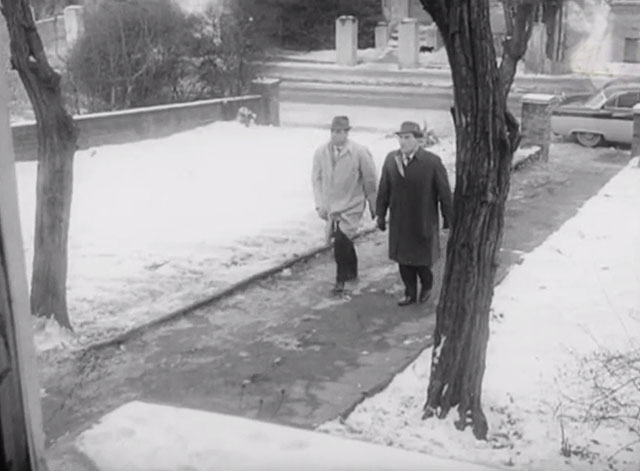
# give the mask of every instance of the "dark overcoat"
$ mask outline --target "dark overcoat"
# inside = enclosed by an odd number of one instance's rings
[[[440,258],[439,207],[442,214],[444,228],[449,228],[452,221],[452,197],[447,172],[439,156],[420,147],[405,169],[402,163],[402,156],[399,150],[388,153],[383,167],[377,196],[376,213],[378,217],[385,218],[388,210],[390,214],[389,229],[389,258],[399,264],[418,266],[430,266]]]

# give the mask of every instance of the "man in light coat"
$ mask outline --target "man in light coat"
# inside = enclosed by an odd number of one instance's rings
[[[399,302],[399,306],[406,306],[418,302],[426,302],[430,297],[433,284],[432,266],[440,257],[439,208],[443,218],[443,228],[448,229],[452,222],[452,197],[447,172],[440,157],[420,147],[418,139],[422,137],[422,132],[418,124],[411,122],[404,122],[397,133],[400,149],[392,152],[387,156],[382,170],[377,199],[377,225],[380,230],[386,230],[386,213],[390,211],[389,232],[389,258],[399,264],[399,271],[405,287],[404,297]],[[421,284],[421,290],[418,296],[418,278]]]
[[[367,148],[349,139],[350,124],[347,116],[337,116],[332,120],[330,140],[316,150],[313,161],[312,182],[316,210],[320,218],[326,221],[326,236],[328,244],[333,239],[335,261],[337,266],[336,281],[333,291],[338,294],[344,291],[346,282],[354,280],[358,277],[358,259],[352,240],[356,234],[367,205],[373,220],[375,217],[376,187],[377,179],[375,166],[371,154]]]

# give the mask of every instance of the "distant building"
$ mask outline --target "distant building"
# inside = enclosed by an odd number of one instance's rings
[[[613,63],[640,64],[640,0],[612,0],[610,5],[609,22],[609,27],[607,33],[607,37],[609,57],[609,61]]]
[[[597,0],[586,5],[572,1],[555,0],[545,2],[537,11],[534,28],[527,52],[523,61],[527,70],[536,73],[561,73],[572,72],[619,74],[640,74],[640,0]],[[381,0],[383,15],[393,28],[403,19],[408,17],[417,19],[424,24],[432,23],[430,16],[425,12],[419,0]],[[506,30],[503,8],[500,0],[490,0],[490,19],[498,55],[500,55]]]
[[[623,75],[640,75],[640,0],[612,0],[608,3],[603,1],[595,3],[591,11],[587,11],[586,28],[584,20],[581,29],[578,24],[580,19],[576,17],[569,17],[567,21],[567,28],[575,31],[566,43],[568,63],[571,71],[592,74]]]
[[[420,0],[381,0],[382,14],[393,30],[403,18],[416,18],[421,24],[428,25],[434,23],[429,14],[424,10]],[[503,9],[500,0],[490,0],[490,19],[498,54],[501,54],[502,44],[506,31]]]
[[[386,21],[393,25],[398,24],[403,18],[414,18],[425,24],[431,24],[432,20],[430,16],[424,9],[420,0],[381,0],[383,15]],[[490,0],[491,10],[491,20],[494,33],[503,34],[505,28],[502,10],[502,6],[499,0]]]

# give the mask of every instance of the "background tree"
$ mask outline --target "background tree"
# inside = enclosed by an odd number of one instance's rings
[[[256,36],[256,24],[250,14],[238,6],[237,0],[227,0],[213,3],[203,11],[187,14],[172,0],[130,0],[126,2],[103,2],[87,13],[85,33],[74,46],[67,61],[67,77],[72,85],[79,111],[107,111],[244,94],[258,70],[252,65],[263,49],[263,43]]]
[[[60,83],[62,78],[49,64],[27,0],[1,0],[2,10],[7,25],[10,41],[11,65],[18,73],[34,110],[37,124],[38,146],[38,164],[34,255],[31,288],[31,307],[33,315],[52,316],[63,326],[71,328],[67,308],[66,291],[68,238],[73,178],[73,158],[76,150],[77,132],[72,118],[65,108]]]
[[[254,19],[263,41],[273,47],[297,50],[308,50],[331,49],[335,48],[335,20],[342,15],[352,15],[357,17],[359,22],[358,35],[359,48],[368,48],[374,46],[374,29],[377,22],[383,19],[380,0],[233,0],[238,7],[250,14]]]
[[[85,16],[85,33],[74,46],[67,61],[67,68],[71,81],[86,100],[86,108],[89,112],[124,109],[152,105],[168,101],[162,99],[177,88],[183,66],[181,57],[185,54],[184,45],[188,37],[189,28],[186,17],[178,5],[170,0],[140,1],[141,0],[122,2],[101,2]]]
[[[192,39],[188,49],[190,59],[187,73],[192,85],[189,95],[195,99],[242,95],[248,93],[251,81],[260,73],[256,62],[263,57],[265,47],[259,22],[253,17],[253,13],[240,0],[224,0],[217,3],[212,4],[201,13],[190,18],[192,35]]]
[[[489,331],[489,317],[499,250],[503,232],[505,204],[508,196],[512,158],[520,140],[519,124],[507,108],[507,97],[516,72],[517,63],[524,55],[531,33],[535,2],[527,0],[513,0],[505,3],[509,26],[500,65],[497,60],[490,23],[489,0],[421,0],[422,5],[434,20],[442,36],[450,64],[454,90],[454,105],[452,113],[456,131],[456,182],[454,196],[454,221],[447,248],[447,257],[441,293],[438,305],[430,378],[424,410],[424,418],[436,415],[443,419],[454,406],[458,408],[456,427],[463,430],[471,424],[475,437],[486,439],[488,427],[481,403],[482,388]]]

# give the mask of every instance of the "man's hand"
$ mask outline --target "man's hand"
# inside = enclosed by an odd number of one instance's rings
[[[322,208],[316,208],[316,211],[321,219],[326,220],[324,221],[328,220],[328,212],[326,209]]]
[[[383,232],[386,231],[386,222],[384,217],[378,216],[377,219],[376,224],[379,230]]]

